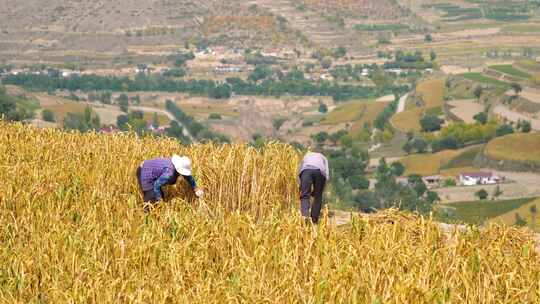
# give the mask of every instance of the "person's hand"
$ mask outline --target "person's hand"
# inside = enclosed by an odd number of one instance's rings
[[[196,189],[195,190],[195,195],[199,198],[203,197],[204,193],[204,191],[202,189],[198,188]]]

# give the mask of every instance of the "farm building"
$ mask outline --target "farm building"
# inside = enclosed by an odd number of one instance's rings
[[[432,176],[426,176],[422,178],[423,181],[429,189],[440,187],[444,178],[443,176],[439,175],[434,175]]]
[[[243,68],[239,66],[229,66],[225,65],[223,66],[219,66],[215,68],[215,72],[218,73],[235,73],[242,72],[243,70]]]
[[[467,186],[496,184],[501,181],[501,178],[491,172],[472,172],[468,173],[463,173],[459,175],[459,180],[460,184]]]

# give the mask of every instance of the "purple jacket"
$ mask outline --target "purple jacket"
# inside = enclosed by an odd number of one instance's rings
[[[153,159],[144,161],[141,170],[141,185],[143,191],[150,191],[154,189],[154,185],[160,176],[167,172],[176,172],[176,171],[172,162],[171,159],[165,158],[157,158]],[[174,174],[174,175],[168,182],[169,186],[175,184],[177,180],[178,174]]]

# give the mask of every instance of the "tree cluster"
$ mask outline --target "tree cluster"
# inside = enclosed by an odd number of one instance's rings
[[[106,91],[97,97],[102,102],[109,103],[110,96],[107,91],[122,92],[151,91],[182,92],[202,96],[207,96],[215,98],[228,98],[233,94],[255,96],[281,96],[285,95],[308,96],[331,96],[335,101],[347,100],[355,98],[370,98],[382,93],[391,93],[394,89],[402,90],[406,87],[384,87],[383,92],[374,88],[354,85],[342,85],[325,81],[319,82],[312,82],[301,78],[295,73],[287,75],[281,80],[263,78],[256,81],[251,80],[245,81],[239,78],[229,78],[223,83],[210,80],[175,80],[168,77],[139,75],[134,78],[124,77],[89,75],[74,75],[66,78],[27,74],[11,75],[4,78],[3,83],[22,86],[30,90],[43,91],[65,90],[72,91],[80,90],[85,92]]]

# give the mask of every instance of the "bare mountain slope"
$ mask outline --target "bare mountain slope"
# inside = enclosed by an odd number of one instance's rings
[[[397,17],[406,15],[397,3],[391,0],[247,0],[153,0],[149,1],[135,0],[101,0],[97,1],[75,0],[0,0],[0,61],[10,61],[31,62],[36,60],[64,62],[69,60],[94,62],[107,62],[131,56],[142,56],[136,50],[143,48],[148,54],[161,56],[183,47],[187,41],[191,44],[204,41],[217,45],[263,48],[278,46],[297,47],[305,46],[326,47],[346,46],[353,49],[370,45],[353,28],[357,23],[394,22]],[[155,59],[146,57],[146,61]]]

